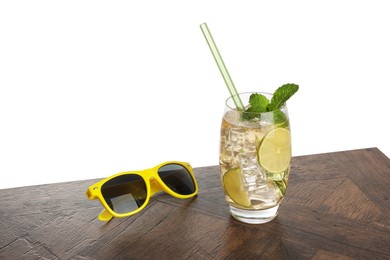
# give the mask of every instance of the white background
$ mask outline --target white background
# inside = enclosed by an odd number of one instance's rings
[[[218,164],[220,122],[228,92],[199,27],[200,23],[207,22],[237,88],[241,92],[253,90],[271,92],[284,83],[300,84],[300,90],[288,103],[292,129],[293,156],[370,147],[377,147],[389,157],[390,150],[388,114],[389,110],[390,26],[389,4],[385,1],[333,1],[247,1],[209,0],[81,1],[22,1],[0,1],[0,188],[105,177],[121,171],[143,169],[168,160],[184,160],[196,167]]]

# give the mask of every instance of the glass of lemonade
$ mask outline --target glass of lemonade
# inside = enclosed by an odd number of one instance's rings
[[[221,128],[220,143],[220,169],[222,185],[225,193],[225,198],[229,206],[231,214],[235,219],[246,223],[257,224],[269,222],[277,216],[279,206],[285,195],[288,182],[291,158],[291,140],[289,119],[286,105],[274,111],[259,113],[238,111],[231,96],[226,102]],[[239,95],[244,105],[248,104],[251,93],[241,93]],[[271,99],[273,94],[257,92]]]

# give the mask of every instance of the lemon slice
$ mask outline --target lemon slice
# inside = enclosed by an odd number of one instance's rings
[[[241,173],[239,168],[235,168],[226,172],[223,176],[223,184],[226,192],[229,197],[237,204],[244,207],[249,207],[252,205],[251,204],[246,194],[246,191],[242,181],[241,176],[240,178]]]
[[[268,132],[260,144],[258,150],[258,160],[260,165],[266,170],[272,173],[279,173],[285,171],[288,167],[290,163],[291,159],[291,142],[290,131],[285,128],[274,128]]]

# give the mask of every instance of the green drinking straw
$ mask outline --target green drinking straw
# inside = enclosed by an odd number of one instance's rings
[[[220,54],[211,34],[206,23],[204,23],[200,25],[200,27],[208,44],[216,62],[222,75],[235,104],[237,109],[244,112],[245,108],[240,98],[232,80],[226,67]]]

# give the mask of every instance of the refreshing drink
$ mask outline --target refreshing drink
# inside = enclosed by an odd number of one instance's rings
[[[234,84],[220,54],[206,23],[200,26],[231,96],[226,102],[226,106],[221,128],[220,157],[220,164],[221,178],[226,200],[229,205],[232,216],[240,221],[253,224],[266,223],[276,217],[279,206],[286,193],[291,159],[291,141],[289,119],[285,102],[298,91],[299,86],[292,83],[285,84],[278,88],[273,94],[259,93],[248,93],[238,94]]]
[[[248,109],[244,111],[239,111],[235,108],[232,98],[228,98],[221,126],[220,147],[220,162],[221,180],[225,193],[225,197],[233,217],[247,223],[264,223],[270,221],[277,215],[278,207],[285,195],[288,182],[291,158],[291,143],[289,119],[286,105],[284,104],[279,108],[271,111],[257,112],[253,109]],[[245,105],[250,103],[252,93],[244,93],[239,95]],[[262,93],[257,96],[264,96],[269,100],[273,99],[271,94]]]

